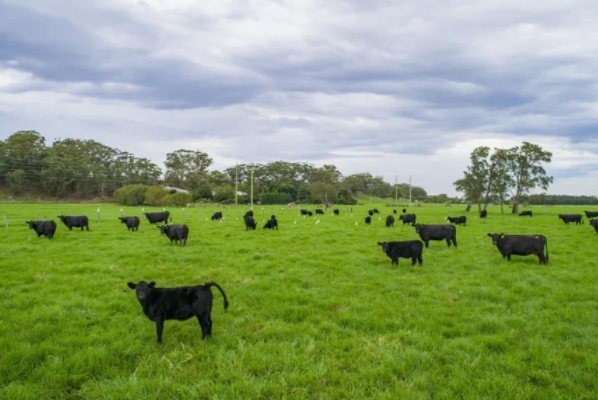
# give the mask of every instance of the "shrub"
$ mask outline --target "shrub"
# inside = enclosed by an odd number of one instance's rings
[[[114,193],[114,198],[116,202],[122,205],[131,205],[131,206],[144,204],[145,197],[145,193],[149,187],[147,185],[137,184],[124,186],[118,189]]]
[[[287,204],[293,201],[292,197],[289,193],[285,193],[275,192],[273,193],[268,193],[261,196],[261,204]]]
[[[151,205],[163,205],[165,196],[169,195],[169,192],[161,186],[150,186],[145,193],[145,197],[144,204]]]
[[[162,199],[162,205],[173,206],[185,206],[193,201],[191,194],[177,192],[175,193],[166,195]]]

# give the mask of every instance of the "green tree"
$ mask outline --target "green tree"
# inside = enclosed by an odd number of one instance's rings
[[[26,186],[28,182],[25,171],[19,169],[12,172],[8,172],[5,177],[8,184],[12,193],[16,194],[20,194],[24,191]]]
[[[539,187],[546,191],[548,187],[553,181],[553,177],[548,176],[542,164],[551,162],[552,153],[544,150],[538,145],[523,141],[522,145],[507,150],[505,156],[506,168],[511,178],[514,192],[513,201],[512,213],[519,213],[518,209],[523,196],[530,192],[533,189]]]
[[[202,183],[206,178],[207,169],[213,164],[213,159],[208,156],[208,154],[200,151],[185,150],[181,149],[171,153],[167,153],[165,164],[166,168],[165,177],[165,182],[171,185],[189,188],[192,189]]]
[[[23,171],[19,179],[25,179],[34,183],[39,181],[47,149],[45,142],[45,138],[35,131],[20,131],[13,134],[2,143],[0,154],[0,176],[5,177],[7,173],[19,170]]]
[[[482,146],[473,150],[470,156],[471,164],[464,173],[464,177],[458,180],[453,183],[457,191],[464,193],[467,201],[474,203],[478,205],[478,210],[482,211],[482,204],[484,200],[484,194],[488,198],[489,194],[490,160],[489,161],[490,147]]]

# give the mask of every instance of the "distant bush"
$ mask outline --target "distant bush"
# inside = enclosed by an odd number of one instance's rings
[[[124,205],[129,205],[131,206],[144,204],[145,196],[145,192],[150,188],[146,185],[140,184],[135,184],[133,185],[128,185],[120,188],[115,191],[113,196],[117,203]]]
[[[261,204],[287,204],[293,201],[291,194],[282,192],[276,192],[272,193],[267,193],[261,196]]]
[[[193,199],[190,194],[177,192],[175,193],[166,195],[162,199],[162,205],[171,206],[185,206],[191,203]]]
[[[169,191],[160,186],[150,186],[145,193],[145,197],[144,204],[151,205],[164,205],[164,198],[169,195]]]

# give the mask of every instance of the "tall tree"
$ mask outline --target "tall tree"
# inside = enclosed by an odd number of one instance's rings
[[[13,134],[3,142],[0,163],[0,176],[5,177],[7,173],[22,169],[23,173],[19,173],[19,180],[25,179],[34,182],[39,181],[41,171],[47,148],[45,142],[45,138],[35,131],[20,131]]]
[[[471,164],[464,173],[464,177],[458,180],[453,183],[457,191],[464,193],[467,201],[478,204],[478,210],[481,211],[484,194],[488,199],[489,195],[488,189],[489,187],[490,165],[489,157],[490,153],[490,147],[482,146],[474,149],[470,156]]]
[[[181,149],[167,154],[165,164],[166,168],[165,177],[165,181],[170,184],[178,186],[182,186],[192,188],[202,183],[206,178],[207,169],[212,165],[213,159],[206,153],[199,151],[185,150]]]
[[[546,190],[553,181],[553,177],[548,176],[542,164],[551,162],[552,153],[544,150],[538,145],[523,141],[522,145],[507,150],[505,155],[507,167],[513,183],[513,192],[514,190],[512,213],[518,213],[518,208],[523,196],[528,193],[533,189],[539,187]]]

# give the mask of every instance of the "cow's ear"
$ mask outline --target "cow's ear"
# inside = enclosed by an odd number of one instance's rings
[[[134,289],[135,289],[137,285],[131,282],[128,282],[127,285],[129,288]]]
[[[150,282],[148,286],[151,288],[154,288],[156,284],[156,283],[152,281],[153,282]]]
[[[385,244],[381,242],[377,242],[377,244],[382,246],[383,245]]]
[[[30,221],[25,221],[25,224],[29,224]]]
[[[493,235],[494,234],[488,233],[487,232],[487,236],[492,237]]]

